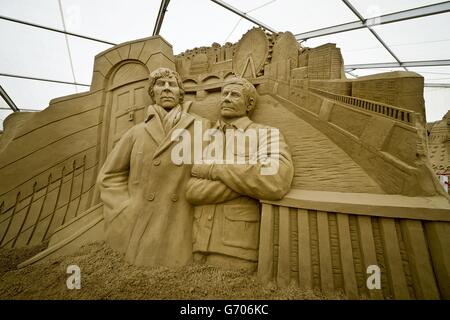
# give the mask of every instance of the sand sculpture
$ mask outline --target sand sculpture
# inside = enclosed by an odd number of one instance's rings
[[[192,261],[192,208],[186,200],[185,194],[186,184],[189,179],[191,166],[183,163],[175,164],[171,157],[171,151],[176,142],[172,140],[172,134],[175,130],[185,129],[193,136],[194,122],[198,121],[200,125],[206,127],[206,120],[197,119],[188,112],[191,102],[184,103],[181,79],[177,73],[166,68],[158,68],[150,74],[149,92],[155,103],[148,108],[146,119],[124,133],[105,161],[98,178],[101,194],[101,199],[104,204],[103,215],[105,219],[105,229],[108,244],[114,249],[125,254],[126,260],[137,265],[162,265],[169,266],[186,265]]]
[[[440,179],[444,187],[448,190],[448,185],[450,173],[450,112],[447,113],[442,120],[427,124],[428,136],[428,149],[430,153],[430,159],[432,167],[436,174]]]
[[[281,199],[259,199],[260,221],[257,273],[261,281],[281,286],[294,285],[330,291],[341,289],[351,298],[362,296],[378,299],[450,298],[450,199],[436,177],[429,159],[423,95],[423,77],[411,72],[391,72],[350,80],[345,78],[340,51],[333,43],[314,48],[301,47],[290,32],[271,34],[255,28],[246,33],[238,43],[196,48],[175,56],[169,43],[159,36],[123,43],[96,55],[90,92],[53,99],[47,109],[38,113],[14,113],[6,119],[0,142],[0,247],[19,247],[49,241],[48,248],[20,266],[37,263],[49,257],[71,253],[85,243],[107,238],[104,215],[112,208],[102,200],[97,178],[113,148],[129,129],[146,122],[148,106],[155,103],[148,94],[150,72],[162,67],[177,71],[185,88],[184,101],[193,103],[188,112],[215,123],[220,117],[221,89],[235,73],[250,81],[257,90],[257,106],[251,116],[253,122],[279,129],[290,151],[294,172],[289,192]],[[376,265],[381,271],[381,289],[369,289],[366,284],[368,267]],[[167,201],[178,205],[182,200],[173,201],[167,193]],[[182,174],[190,179],[193,167]],[[148,157],[146,165],[151,166],[154,159]]]
[[[256,106],[256,91],[253,85],[244,78],[232,78],[226,81],[221,91],[220,108],[220,119],[212,126],[220,135],[227,125],[231,127],[223,139],[221,148],[225,151],[220,160],[230,159],[235,161],[207,164],[195,164],[192,169],[192,176],[188,183],[186,193],[187,200],[195,205],[193,229],[193,251],[195,261],[228,268],[243,268],[249,270],[256,270],[258,256],[260,211],[259,200],[280,200],[289,191],[293,176],[293,166],[290,151],[281,134],[274,128],[254,123],[248,117]],[[250,147],[251,133],[255,139],[255,149]],[[241,132],[243,138],[239,140],[235,132]],[[269,169],[273,165],[272,172],[263,172],[263,168]],[[226,157],[228,149],[233,157]],[[238,161],[236,154],[240,155],[242,162]],[[256,160],[251,163],[250,158]]]

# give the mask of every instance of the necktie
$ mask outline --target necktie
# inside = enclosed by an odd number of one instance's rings
[[[227,128],[228,129],[235,129],[237,128],[233,125],[227,123],[221,120],[219,120],[218,125],[218,129],[219,129],[225,133],[226,133]]]

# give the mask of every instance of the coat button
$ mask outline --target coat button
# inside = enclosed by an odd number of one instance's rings
[[[175,194],[172,194],[171,199],[174,203],[175,202],[178,201],[179,197]]]
[[[213,220],[212,219],[212,215],[209,215],[208,218],[209,221]]]
[[[153,201],[155,197],[155,193],[152,192],[148,194],[147,198],[149,201]]]
[[[161,162],[161,160],[160,159],[157,159],[153,160],[153,165],[155,166],[159,166]]]

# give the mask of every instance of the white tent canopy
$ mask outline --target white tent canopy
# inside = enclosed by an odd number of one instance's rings
[[[52,98],[88,90],[91,81],[93,61],[96,54],[116,44],[152,35],[158,21],[162,21],[159,34],[172,44],[175,54],[198,46],[209,46],[214,43],[237,42],[245,32],[259,23],[275,31],[290,31],[300,37],[307,32],[339,25],[345,25],[328,29],[334,32],[339,28],[359,26],[358,29],[299,40],[306,46],[313,47],[330,42],[335,43],[341,48],[345,64],[349,67],[347,77],[352,77],[404,69],[401,63],[420,62],[430,66],[410,66],[407,70],[417,72],[425,78],[425,102],[428,122],[440,120],[450,107],[450,1],[414,0],[323,0],[319,1],[297,0],[230,0],[222,1],[200,0],[191,1],[183,0],[162,1],[168,5],[163,20],[158,18],[161,5],[161,0],[39,0],[0,0],[0,37],[2,41],[0,52],[0,85],[13,103],[22,111],[44,109]],[[0,99],[0,123],[13,111],[4,99]],[[377,17],[398,18],[397,12],[403,12],[399,21],[387,23]]]

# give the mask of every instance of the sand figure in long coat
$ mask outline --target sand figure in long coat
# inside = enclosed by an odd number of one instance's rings
[[[176,72],[165,68],[159,68],[150,74],[150,82],[149,93],[155,104],[148,107],[148,115],[144,122],[133,127],[126,132],[110,153],[102,168],[98,178],[101,191],[101,198],[104,203],[104,212],[107,243],[114,249],[125,254],[126,261],[136,265],[154,265],[175,266],[189,264],[192,260],[192,232],[193,210],[185,197],[186,184],[189,180],[192,165],[184,163],[174,163],[171,158],[172,150],[176,145],[176,132],[186,131],[193,135],[194,123],[198,120],[205,128],[209,125],[207,121],[188,112],[190,104],[183,102],[184,93],[180,77]]]

